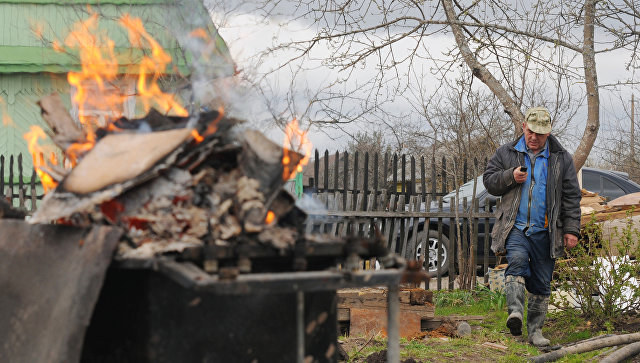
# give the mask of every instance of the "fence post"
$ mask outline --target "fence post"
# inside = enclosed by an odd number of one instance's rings
[[[314,171],[314,181],[313,190],[314,194],[319,192],[318,188],[319,180],[319,165],[320,161],[319,158],[319,153],[318,149],[315,150]]]
[[[339,189],[338,185],[339,165],[339,153],[337,150],[335,154],[334,165],[334,183],[333,188],[334,194],[336,191],[337,193]]]
[[[393,164],[392,168],[393,170],[393,192],[396,196],[398,194],[397,187],[397,182],[398,158],[397,154],[394,154],[393,159]]]
[[[425,161],[424,156],[421,156],[421,162],[420,160],[421,166],[421,192],[422,196],[421,200],[422,202],[426,201],[426,183],[425,176],[426,178],[425,169]],[[432,195],[432,199],[435,198],[435,195]]]
[[[353,179],[353,190],[356,195],[358,192],[358,172],[359,166],[358,168],[359,162],[359,153],[357,150],[354,154],[354,159],[353,172],[354,170]]]
[[[344,162],[343,160],[344,165],[343,174],[344,172],[343,179],[343,209],[346,210],[347,206],[348,183],[349,170],[348,166],[348,162],[349,154],[345,150],[344,155]]]
[[[369,184],[369,156],[368,152],[365,152],[364,158],[363,181],[364,201],[363,210],[367,209],[368,202]]]

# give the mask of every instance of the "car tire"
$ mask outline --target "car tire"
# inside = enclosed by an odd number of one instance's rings
[[[437,272],[436,259],[438,247],[438,232],[434,230],[422,230],[417,235],[416,258],[420,260],[422,253],[421,249],[424,241],[427,249],[425,250],[430,251],[424,260],[423,265],[429,277],[437,277]],[[446,235],[442,234],[441,239],[442,251],[441,260],[441,267],[440,271],[442,277],[448,272],[451,255],[450,241]]]

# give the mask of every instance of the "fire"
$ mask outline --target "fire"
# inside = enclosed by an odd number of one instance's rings
[[[311,154],[312,148],[312,144],[307,136],[307,132],[300,129],[297,119],[293,119],[287,126],[285,130],[285,135],[283,157],[282,161],[283,167],[283,180],[288,180],[294,176],[296,172],[302,172],[304,166],[308,164]],[[292,169],[290,165],[291,161],[291,150],[296,150],[304,155],[300,162],[294,167]]]
[[[72,98],[73,103],[78,109],[78,120],[83,126],[86,136],[86,141],[73,144],[64,151],[71,166],[75,166],[82,155],[94,147],[96,140],[95,132],[97,127],[104,127],[110,131],[119,131],[117,127],[113,125],[113,121],[123,116],[126,104],[133,97],[141,101],[146,113],[153,106],[162,113],[171,113],[180,116],[188,116],[188,111],[178,103],[173,95],[164,93],[158,84],[158,80],[172,61],[171,57],[143,27],[141,19],[125,14],[119,20],[119,24],[127,30],[130,44],[134,47],[150,50],[150,55],[142,57],[138,65],[139,69],[129,74],[138,74],[136,85],[137,91],[133,90],[133,82],[126,86],[126,77],[122,73],[123,65],[117,62],[120,55],[116,52],[115,42],[103,31],[99,29],[99,16],[90,10],[90,15],[86,20],[75,23],[64,40],[54,40],[51,45],[55,51],[71,53],[80,60],[81,69],[77,71],[70,71],[67,76],[68,81],[75,91]],[[36,141],[46,137],[43,130],[32,129],[23,136],[28,142],[37,172],[45,185],[45,191],[55,186],[53,179],[43,170],[44,160],[40,163],[36,155],[43,151]],[[35,36],[42,38],[44,26],[34,23],[31,27]],[[2,118],[4,126],[12,122],[6,111]],[[4,102],[0,99],[1,112],[6,108]],[[193,137],[198,140],[208,135],[202,136],[198,134]]]
[[[144,56],[140,64],[139,78],[137,84],[139,93],[145,108],[145,112],[149,110],[151,104],[155,103],[161,112],[167,113],[172,111],[179,116],[188,116],[187,110],[178,104],[175,100],[173,95],[162,92],[157,82],[160,75],[164,73],[166,67],[172,60],[170,55],[158,44],[156,40],[147,33],[142,23],[141,19],[132,17],[125,13],[120,19],[120,24],[128,30],[129,34],[129,38],[132,45],[142,48],[144,43],[150,45],[152,53],[152,57]],[[152,74],[151,79],[147,80],[147,74]]]
[[[191,134],[194,140],[198,143],[202,142],[204,139],[204,137],[199,134],[197,130],[195,130],[195,129],[191,131]]]
[[[275,213],[273,211],[269,210],[267,213],[265,220],[265,224],[271,224],[275,219]]]
[[[32,156],[35,170],[37,174],[40,178],[45,192],[56,187],[57,183],[45,172],[41,168],[46,165],[43,157],[38,157],[38,155],[43,155],[45,150],[38,143],[38,139],[46,139],[47,137],[43,129],[38,126],[32,125],[29,132],[25,133],[23,136],[27,142],[28,149]],[[50,159],[53,164],[56,164],[55,152],[50,154],[54,156]]]

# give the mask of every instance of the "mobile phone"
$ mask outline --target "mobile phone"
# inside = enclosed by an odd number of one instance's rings
[[[527,172],[527,167],[523,166],[521,166],[520,169],[521,172]]]

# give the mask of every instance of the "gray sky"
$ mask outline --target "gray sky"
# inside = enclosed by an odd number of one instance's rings
[[[241,70],[251,73],[265,73],[278,67],[284,59],[292,57],[294,53],[280,53],[278,58],[257,59],[256,55],[274,44],[287,40],[300,40],[309,39],[316,35],[316,30],[303,20],[284,23],[275,18],[265,21],[262,17],[235,11],[226,14],[224,10],[213,13],[214,22],[218,25],[221,34],[229,46],[233,57]],[[290,110],[291,117],[304,113],[308,100],[316,90],[326,87],[329,83],[340,77],[340,73],[325,66],[318,60],[327,57],[327,52],[319,47],[305,62],[307,70],[297,75],[293,84],[292,68],[284,68],[268,76],[270,87],[267,98],[279,109],[283,109],[288,100],[294,100],[294,109]],[[342,150],[350,139],[349,135],[360,131],[365,132],[380,129],[389,132],[388,126],[382,121],[357,122],[339,127],[310,128],[309,133],[310,138],[317,149]],[[234,103],[238,105],[236,112],[255,126],[265,131],[275,140],[282,140],[282,133],[269,122],[270,116],[263,97],[254,92],[242,92],[234,96]],[[636,78],[635,71],[626,69],[625,64],[628,59],[628,53],[624,51],[617,51],[598,55],[597,62],[599,84],[603,85]],[[601,89],[601,113],[602,133],[616,123],[628,123],[622,110],[618,96]],[[447,34],[436,34],[428,37],[424,43],[430,54],[440,54],[454,46],[453,38]],[[350,75],[345,87],[353,87],[368,78],[375,69],[373,64],[368,63],[365,67],[356,68]],[[394,112],[411,115],[409,102],[401,98],[396,98],[383,106]],[[569,137],[577,141],[582,135],[586,111],[584,106],[571,128]],[[431,93],[441,81],[435,76],[426,76],[423,80]],[[630,89],[622,93],[623,99],[630,99]],[[426,61],[423,67],[428,75],[430,65]],[[572,151],[577,146],[577,142],[566,146]],[[477,87],[485,87],[478,80]],[[585,88],[580,83],[574,87]],[[413,45],[407,42],[406,49]],[[399,43],[398,48],[402,48],[403,44]],[[581,57],[575,61],[581,62]]]

